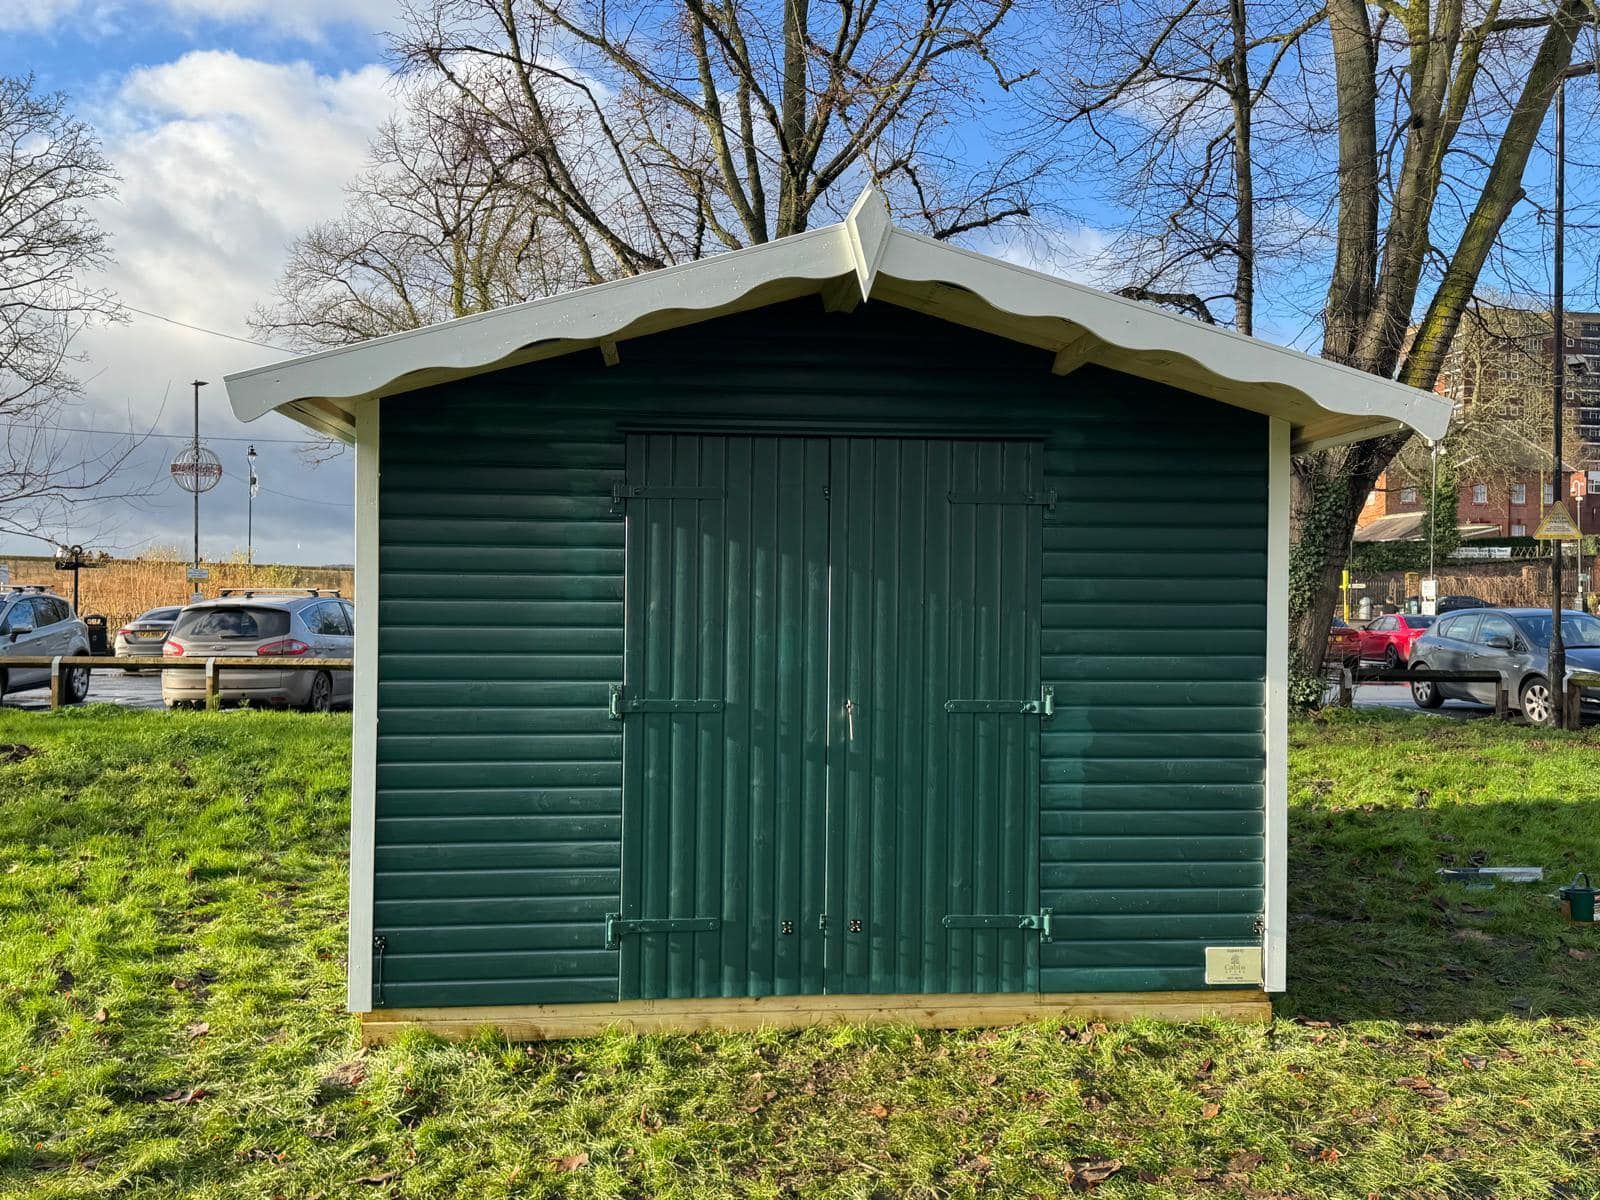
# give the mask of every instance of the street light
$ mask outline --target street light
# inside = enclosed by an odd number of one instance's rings
[[[252,443],[247,450],[247,473],[248,485],[247,508],[247,565],[253,565],[253,500],[258,493],[259,484],[255,469],[257,458],[258,457]]]

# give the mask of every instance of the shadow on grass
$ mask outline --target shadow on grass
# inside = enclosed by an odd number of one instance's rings
[[[1278,1015],[1337,1020],[1370,1019],[1443,1022],[1517,1017],[1600,1015],[1600,924],[1573,924],[1562,917],[1554,892],[1582,869],[1600,876],[1600,801],[1533,800],[1519,803],[1293,810],[1290,819],[1289,990],[1276,1003]],[[1544,867],[1544,882],[1479,888],[1444,882],[1435,874],[1442,865],[1470,865],[1477,854],[1491,865]]]

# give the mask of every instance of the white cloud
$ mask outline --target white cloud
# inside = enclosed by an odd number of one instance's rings
[[[268,295],[290,241],[310,224],[337,214],[342,204],[342,186],[361,165],[369,139],[394,106],[383,68],[368,66],[340,74],[321,74],[304,63],[276,64],[228,53],[194,52],[168,63],[131,72],[88,118],[100,130],[122,180],[118,199],[104,207],[100,219],[113,236],[117,263],[99,279],[129,305],[230,334],[250,336],[244,320],[253,305]],[[244,543],[243,444],[220,441],[225,437],[261,438],[263,486],[304,499],[265,494],[256,502],[257,559],[350,560],[349,459],[309,471],[291,449],[266,441],[305,433],[280,417],[240,426],[227,407],[222,375],[285,356],[132,314],[128,323],[89,331],[80,339],[86,395],[63,420],[65,424],[187,432],[191,423],[190,379],[212,381],[202,393],[202,433],[213,438],[230,476],[203,500],[202,539],[206,554],[224,554]],[[114,503],[75,518],[75,529],[107,529],[106,543],[127,549],[146,542],[189,543],[189,501],[164,481],[164,464],[177,442],[154,439],[140,450],[133,477],[158,480],[149,498],[136,504]],[[106,441],[86,438],[84,445],[103,450]]]

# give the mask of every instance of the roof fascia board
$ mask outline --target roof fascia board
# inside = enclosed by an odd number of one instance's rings
[[[1132,353],[1181,357],[1220,379],[1292,389],[1324,411],[1372,419],[1373,426],[1402,422],[1435,441],[1444,435],[1452,409],[1448,399],[1326,360],[1223,329],[901,230],[892,228],[878,270],[883,276],[908,281],[946,282],[969,289],[997,309],[1021,317],[1056,317],[1080,326],[1099,341]]]
[[[411,373],[442,370],[469,373],[487,369],[537,341],[594,342],[616,333],[649,314],[664,310],[702,310],[726,307],[763,284],[778,279],[811,279],[820,282],[855,271],[856,261],[843,226],[834,225],[759,246],[384,337],[226,376],[225,382],[236,417],[249,422],[285,403],[284,397],[352,400],[378,395]]]

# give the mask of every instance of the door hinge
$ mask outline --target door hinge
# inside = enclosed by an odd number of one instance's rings
[[[725,490],[720,487],[681,486],[675,485],[644,485],[619,482],[612,485],[611,494],[612,498],[611,513],[616,514],[625,513],[627,501],[631,499],[677,499],[716,500],[725,498]]]
[[[1041,694],[1039,700],[1029,701],[954,699],[945,702],[945,710],[950,713],[989,713],[1019,715],[1038,715],[1047,719],[1054,715],[1054,690],[1052,685],[1041,686]]]
[[[1042,489],[1037,491],[991,492],[948,492],[948,499],[950,504],[1007,505],[1038,506],[1052,511],[1058,502],[1056,489]]]
[[[608,705],[608,716],[613,720],[620,720],[628,713],[719,713],[725,710],[725,701],[714,699],[631,698],[626,696],[623,685],[613,683],[609,686]]]
[[[1252,924],[1252,929],[1254,934],[1259,937],[1262,937],[1266,934],[1267,926],[1264,916],[1258,916],[1254,920]]]
[[[1042,942],[1053,941],[1053,908],[1043,908],[1037,913],[1013,914],[948,914],[941,921],[946,929],[1008,929],[1040,932]]]
[[[382,934],[374,934],[372,941],[374,966],[373,1002],[377,1005],[382,1005],[384,1001],[384,965],[387,948],[387,937]]]
[[[691,932],[713,932],[721,929],[721,919],[714,917],[697,917],[624,919],[620,913],[607,913],[605,917],[604,936],[604,948],[617,949],[623,936]]]

